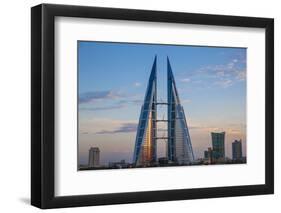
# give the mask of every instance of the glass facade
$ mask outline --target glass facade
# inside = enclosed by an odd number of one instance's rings
[[[213,153],[213,158],[218,159],[225,158],[225,132],[217,133],[212,132],[211,135],[212,139]]]
[[[175,162],[179,164],[188,164],[194,162],[194,156],[190,137],[185,115],[184,110],[180,102],[180,101],[173,74],[169,59],[167,57],[167,76],[168,92],[167,90],[168,98],[168,135],[167,154],[169,161]]]
[[[133,163],[137,166],[148,166],[156,162],[157,158],[156,143],[156,120],[157,110],[156,106],[157,94],[157,77],[156,68],[157,58],[155,57],[150,76],[143,105],[142,105],[136,137],[134,154],[133,159]]]
[[[155,57],[151,72],[143,105],[142,105],[136,137],[134,154],[133,159],[133,163],[137,166],[148,166],[157,163],[157,124],[157,79],[156,68],[157,58]],[[179,98],[169,59],[167,59],[168,89],[168,98],[167,102],[168,110],[168,118],[167,120],[168,124],[167,161],[172,163],[183,164],[188,164],[194,162],[194,156],[191,141],[184,111]]]
[[[239,140],[235,140],[232,144],[232,159],[235,160],[241,160],[242,158],[242,144],[241,140],[237,141]]]

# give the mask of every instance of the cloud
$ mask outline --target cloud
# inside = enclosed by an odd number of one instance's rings
[[[140,87],[141,85],[141,83],[139,82],[135,82],[134,85],[136,87]]]
[[[119,120],[104,118],[89,117],[85,118],[81,118],[79,122],[79,134],[84,135],[88,135],[83,133],[87,132],[90,135],[95,135],[110,134],[119,133],[132,132],[136,131],[138,122],[137,120]]]
[[[136,105],[141,104],[143,103],[143,100],[131,100],[130,102],[134,104],[138,104]]]
[[[86,93],[79,94],[79,102],[80,104],[93,102],[98,100],[111,99],[116,99],[122,97],[121,95],[117,93],[110,90],[105,90],[107,91],[101,91],[85,92]]]
[[[143,103],[143,100],[135,99],[129,100],[131,99],[124,99],[126,100],[121,100],[120,99],[119,104],[133,104],[138,105]]]
[[[186,82],[184,83],[190,82],[190,78],[184,78],[179,80],[182,82]]]
[[[119,92],[108,90],[104,91],[97,91],[82,93],[79,96],[79,102],[80,106],[79,110],[88,111],[98,111],[115,109],[119,109],[124,108],[131,104],[132,105],[139,105],[144,101],[140,99],[139,99],[138,95],[133,95],[123,94]],[[84,104],[93,104],[91,105],[85,105],[84,107]]]
[[[196,70],[191,74],[192,78],[192,83],[196,82],[196,81],[200,83],[200,85],[205,84],[203,83],[207,81],[210,82],[214,85],[216,85],[223,88],[226,88],[231,86],[238,82],[246,80],[246,67],[245,60],[243,59],[233,58],[226,63],[224,64],[210,65],[199,68],[201,69]],[[189,81],[188,78],[184,78],[180,81]]]
[[[213,84],[218,85],[223,88],[226,88],[232,85],[233,85],[233,81],[229,79],[223,79],[219,81],[217,81]]]
[[[119,127],[113,130],[102,130],[95,133],[97,134],[109,134],[124,133],[136,132],[137,128],[137,123],[125,123],[123,124]]]
[[[242,81],[246,80],[246,70],[239,70],[241,71],[237,71],[237,72],[236,75],[237,73],[236,78],[237,80]]]

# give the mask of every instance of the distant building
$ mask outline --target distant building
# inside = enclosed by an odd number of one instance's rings
[[[209,157],[209,155],[208,150],[205,150],[204,153],[204,159],[208,159]]]
[[[242,143],[241,139],[239,140],[235,140],[232,144],[232,159],[235,160],[242,160]]]
[[[224,159],[225,157],[225,132],[217,133],[211,132],[212,142],[213,158],[217,160],[218,159]]]
[[[204,152],[204,161],[209,164],[211,164],[213,161],[213,151],[211,147],[209,147],[207,151],[206,149]]]
[[[100,151],[98,147],[91,147],[89,150],[89,154],[88,167],[98,167],[100,164]]]
[[[160,166],[167,165],[168,165],[169,161],[168,158],[164,157],[160,157],[162,158],[158,158],[158,162]]]
[[[120,162],[109,162],[108,167],[111,168],[128,168],[130,166],[128,162],[127,164],[125,160],[121,160]]]

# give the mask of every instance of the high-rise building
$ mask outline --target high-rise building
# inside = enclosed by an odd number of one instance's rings
[[[225,158],[225,132],[218,133],[212,132],[211,132],[213,153],[213,158],[216,159],[221,159]]]
[[[232,144],[232,159],[235,160],[241,160],[242,158],[242,143],[241,139],[239,140],[235,140]]]
[[[212,157],[212,148],[210,147],[208,147],[208,149],[204,151],[204,158],[207,159],[211,157]]]
[[[157,110],[156,106],[157,96],[157,79],[156,64],[157,58],[155,57],[150,76],[144,100],[141,110],[137,132],[133,159],[133,163],[139,166],[139,165],[144,166],[149,165],[157,161],[156,140],[156,116]]]
[[[181,164],[186,164],[190,163],[194,161],[194,157],[189,131],[186,120],[185,113],[180,101],[178,93],[169,58],[167,58],[167,76],[168,92],[167,90],[168,98],[168,148],[167,146],[168,158],[169,160]]]
[[[205,150],[204,153],[204,159],[208,159],[209,158],[209,154],[208,150]]]
[[[184,111],[180,101],[170,63],[167,57],[168,97],[167,103],[157,103],[157,58],[155,57],[150,76],[143,104],[141,110],[137,132],[133,159],[133,163],[138,166],[145,166],[157,163],[157,139],[161,139],[157,137],[157,115],[157,104],[166,104],[168,107],[168,136],[164,139],[167,139],[167,158],[169,162],[184,164],[192,163],[194,159],[193,151],[191,141]]]
[[[210,165],[213,161],[213,151],[211,147],[208,147],[208,150],[205,150],[204,153],[204,160],[208,160],[207,161]]]
[[[89,156],[88,163],[88,167],[98,167],[100,164],[100,151],[98,147],[91,147],[89,150]]]

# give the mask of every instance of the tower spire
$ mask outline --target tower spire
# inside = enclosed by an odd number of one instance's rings
[[[194,156],[190,137],[185,115],[184,110],[181,104],[172,70],[170,62],[168,56],[167,58],[167,90],[168,98],[167,96],[168,106],[168,134],[167,153],[168,159],[173,162],[177,162],[179,164],[186,164],[190,163],[194,161]]]
[[[157,142],[156,144],[157,136],[157,104],[164,104],[162,103],[157,103],[157,56],[155,56],[150,75],[143,104],[141,110],[135,143],[133,162],[136,166],[149,166],[154,164],[157,160]],[[169,161],[179,164],[188,164],[194,161],[194,158],[192,146],[188,128],[185,116],[184,110],[181,104],[170,62],[167,56],[167,93],[168,119],[167,118],[168,126],[167,156]]]
[[[155,56],[150,75],[143,104],[141,110],[137,132],[135,143],[135,147],[133,159],[133,163],[138,166],[139,165],[145,166],[153,164],[157,160],[156,152],[157,154],[156,147],[156,117],[157,109],[156,105],[157,97],[157,56]]]

